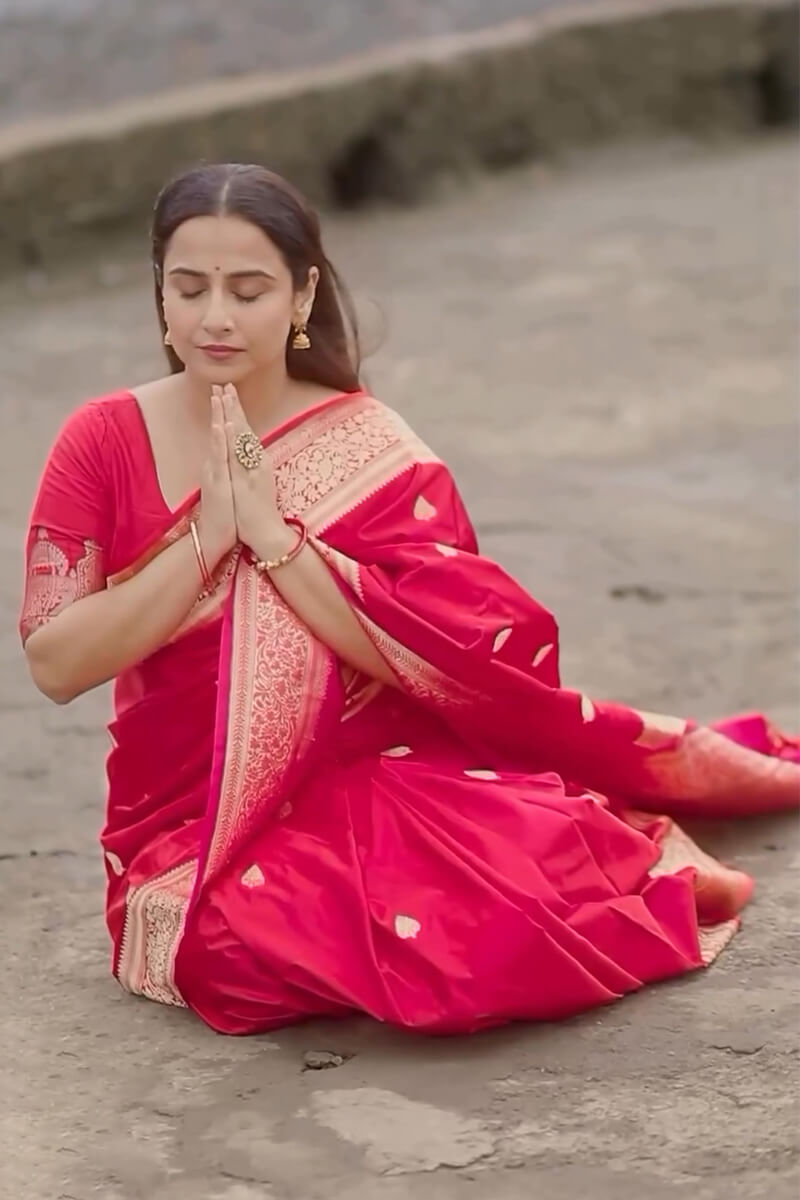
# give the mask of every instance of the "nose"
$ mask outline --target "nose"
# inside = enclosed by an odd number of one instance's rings
[[[209,290],[207,306],[203,315],[202,324],[204,331],[210,336],[229,335],[233,328],[233,323],[226,295],[223,288],[219,286],[212,286]]]

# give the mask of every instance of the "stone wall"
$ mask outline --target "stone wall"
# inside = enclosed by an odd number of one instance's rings
[[[748,133],[797,119],[797,3],[710,3],[701,9],[651,0],[646,14],[638,4],[552,14],[479,34],[450,37],[289,76],[248,77],[130,102],[101,113],[15,127],[0,134],[0,263],[29,266],[89,245],[98,235],[143,228],[162,180],[187,165],[202,159],[261,161],[287,175],[320,204],[354,206],[373,200],[415,202],[441,173],[505,167],[531,158],[613,139],[639,140],[674,131],[703,137]]]

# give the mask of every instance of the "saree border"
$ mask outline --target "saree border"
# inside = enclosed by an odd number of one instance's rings
[[[262,820],[277,803],[293,765],[303,759],[310,747],[325,702],[332,697],[330,686],[337,678],[333,653],[316,639],[282,599],[268,579],[242,560],[236,577],[228,626],[230,633],[230,666],[226,689],[227,705],[220,704],[218,715],[225,723],[226,738],[218,745],[210,787],[209,822],[206,833],[206,850],[196,886],[202,887],[228,863],[256,821]]]
[[[354,607],[353,612],[376,648],[412,696],[423,701],[432,702],[439,706],[466,706],[474,702],[480,693],[456,681],[392,637],[358,608]]]
[[[198,860],[193,858],[129,890],[126,900],[125,916],[115,974],[122,987],[127,991],[167,1005],[188,1007],[175,983],[175,960],[182,936],[187,912],[197,873]]]
[[[665,875],[674,875],[689,867],[700,869],[714,864],[714,859],[703,851],[674,820],[660,843],[661,854],[657,862],[650,868],[649,875],[653,878]],[[697,933],[699,949],[703,965],[708,966],[720,955],[734,937],[740,926],[738,917],[714,925],[698,926]]]
[[[280,438],[271,448],[279,506],[284,513],[301,516],[312,534],[318,534],[347,515],[387,484],[421,463],[440,463],[438,456],[416,435],[399,415],[372,397],[360,395],[331,409],[325,409]]]

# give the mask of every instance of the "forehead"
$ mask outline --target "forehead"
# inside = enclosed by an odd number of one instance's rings
[[[180,261],[181,265],[208,272],[218,269],[225,272],[255,267],[264,269],[273,274],[287,270],[280,251],[260,228],[241,218],[229,215],[195,217],[183,222],[174,232],[167,247],[164,266]]]

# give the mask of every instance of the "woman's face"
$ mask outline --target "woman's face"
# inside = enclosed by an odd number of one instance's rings
[[[223,215],[191,218],[177,228],[167,246],[163,268],[164,313],[173,348],[191,374],[210,383],[238,383],[252,373],[284,364],[287,338],[293,323],[308,321],[318,276],[317,267],[310,268],[308,284],[296,293],[288,267],[277,247],[258,227],[237,216]]]

